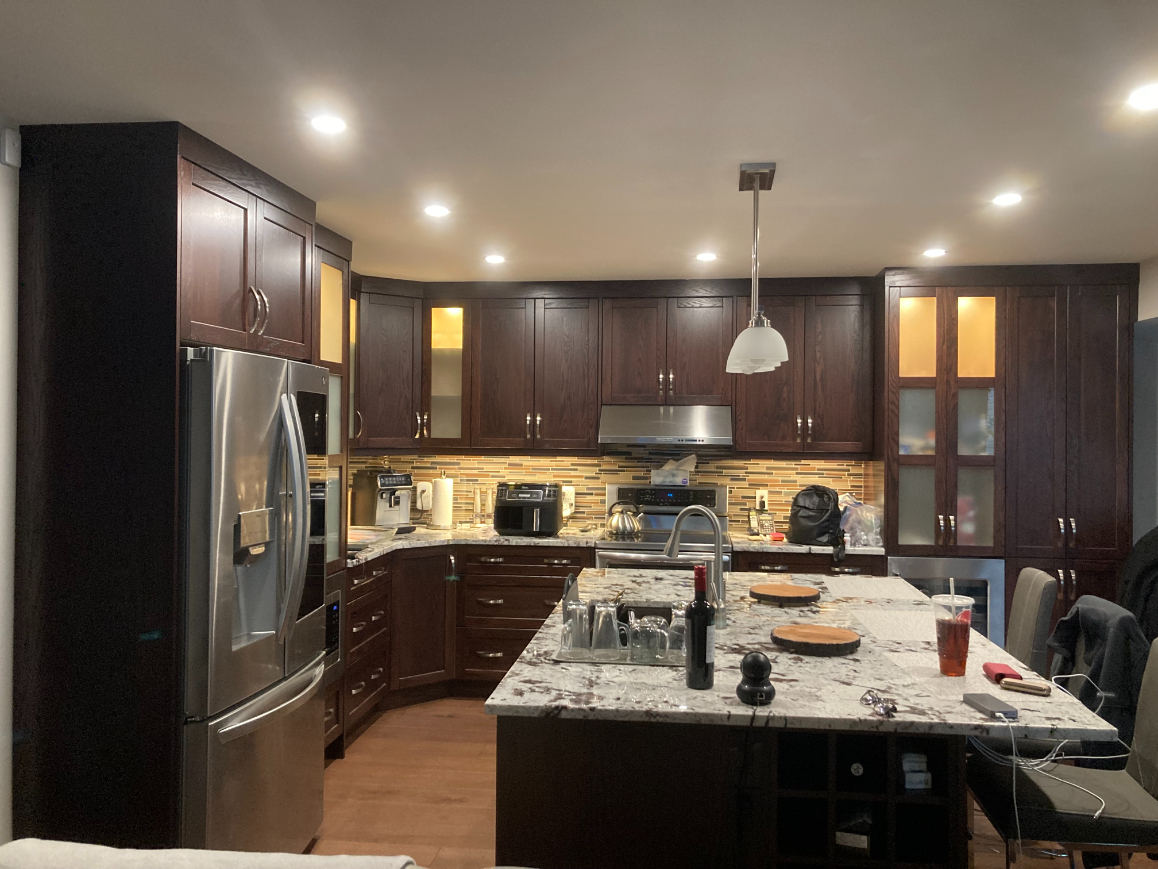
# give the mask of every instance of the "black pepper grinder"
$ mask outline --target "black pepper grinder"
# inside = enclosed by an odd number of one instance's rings
[[[740,669],[743,677],[736,689],[737,697],[746,705],[761,706],[770,704],[775,696],[775,689],[769,679],[771,668],[769,659],[762,652],[749,652],[742,660]]]

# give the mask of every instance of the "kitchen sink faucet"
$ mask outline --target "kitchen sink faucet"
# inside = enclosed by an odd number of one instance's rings
[[[665,557],[677,558],[679,553],[681,529],[685,518],[691,515],[702,515],[708,518],[713,528],[714,540],[714,552],[713,563],[709,566],[708,587],[708,601],[716,608],[715,626],[717,630],[725,628],[727,624],[725,582],[723,567],[723,533],[718,517],[711,511],[699,505],[692,505],[681,510],[675,521],[664,550]]]

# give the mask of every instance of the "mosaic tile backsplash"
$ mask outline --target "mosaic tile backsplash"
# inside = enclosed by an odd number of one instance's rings
[[[513,456],[441,455],[388,456],[382,458],[351,456],[351,470],[372,465],[388,465],[400,473],[412,473],[416,482],[438,478],[443,470],[454,480],[454,520],[458,522],[472,519],[474,490],[480,486],[484,492],[502,481],[551,481],[576,487],[576,509],[569,521],[571,528],[602,521],[606,484],[650,483],[650,471],[663,465],[667,460],[687,456],[687,451],[624,447],[598,456],[559,456],[517,455]],[[768,489],[770,506],[778,522],[786,521],[792,499],[801,488],[813,484],[827,485],[839,493],[852,492],[867,503],[881,504],[883,495],[883,463],[852,460],[788,460],[744,459],[722,449],[702,448],[696,451],[699,460],[691,482],[700,485],[726,485],[732,488],[729,495],[729,521],[736,530],[746,527],[747,511],[755,506],[755,490]]]

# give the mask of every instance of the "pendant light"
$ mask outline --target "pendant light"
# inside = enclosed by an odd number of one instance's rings
[[[759,191],[771,189],[776,169],[776,163],[747,163],[740,166],[740,191],[753,190],[753,224],[751,282],[751,317],[749,325],[737,338],[729,354],[726,366],[727,373],[750,374],[773,370],[788,359],[787,347],[783,336],[768,323],[759,304],[759,290],[758,279],[759,269],[758,252],[759,230]]]

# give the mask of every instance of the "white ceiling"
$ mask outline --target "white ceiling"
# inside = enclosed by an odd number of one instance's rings
[[[736,191],[739,162],[773,160],[780,163],[774,189],[763,198],[763,275],[872,274],[887,265],[925,264],[924,248],[945,246],[944,264],[1135,261],[1158,254],[1158,112],[1140,116],[1122,105],[1132,87],[1158,79],[1158,1],[1111,0],[796,0],[787,3],[726,0],[411,0],[407,2],[92,0],[0,0],[0,113],[19,123],[176,119],[185,123],[318,201],[318,220],[355,240],[355,269],[370,274],[431,280],[740,277],[749,271],[750,195]],[[309,116],[331,109],[349,122],[348,132],[331,139],[310,128]],[[1008,188],[1025,193],[1022,205],[1001,211],[988,200]],[[452,207],[452,216],[436,222],[421,211],[435,200]],[[715,264],[694,261],[702,249],[720,254]],[[498,268],[482,262],[493,251],[509,258]]]

